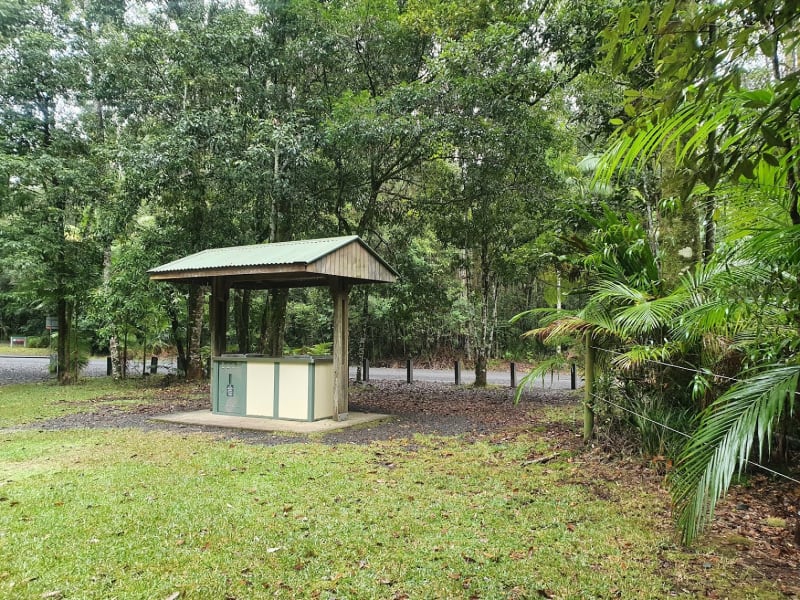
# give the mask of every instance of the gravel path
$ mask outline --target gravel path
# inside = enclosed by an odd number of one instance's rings
[[[351,388],[350,409],[354,411],[373,412],[393,415],[390,419],[361,427],[338,430],[315,438],[331,444],[349,443],[367,444],[377,440],[411,439],[417,434],[481,436],[516,428],[526,428],[541,422],[548,406],[577,405],[578,393],[567,391],[534,390],[525,393],[519,405],[513,403],[513,391],[509,388],[473,389],[438,383],[421,382],[410,385],[395,381],[379,381],[364,385],[354,384]],[[182,433],[211,433],[222,439],[235,439],[257,444],[273,445],[308,441],[307,436],[297,434],[289,435],[258,431],[238,430],[167,423],[151,420],[155,415],[209,408],[208,386],[177,385],[154,388],[155,400],[122,410],[101,399],[91,401],[89,411],[33,423],[22,428],[43,431],[83,428],[96,429],[133,428],[148,431],[172,431]]]
[[[346,429],[327,434],[323,438],[327,443],[367,443],[378,439],[410,438],[417,434],[459,435],[464,434],[484,434],[517,424],[530,423],[543,406],[575,402],[575,394],[569,392],[569,375],[547,377],[524,394],[524,401],[517,405],[513,404],[513,390],[509,387],[498,387],[482,390],[453,386],[453,371],[415,369],[413,385],[406,384],[406,369],[370,368],[370,382],[352,385],[350,409],[354,411],[375,412],[394,415],[392,419],[362,428]],[[101,400],[92,403],[87,411],[29,425],[28,429],[53,430],[80,428],[130,428],[186,432],[209,432],[227,439],[239,439],[254,443],[272,445],[302,441],[305,437],[157,422],[150,419],[154,415],[210,408],[208,384],[198,387],[185,384],[156,388],[156,401],[124,411]],[[0,385],[6,384],[45,381],[52,378],[48,371],[49,357],[0,356]],[[85,377],[100,377],[106,374],[106,359],[92,359],[82,373]],[[501,372],[491,372],[488,378],[494,386],[509,386],[509,374]],[[474,373],[462,372],[462,384],[474,383]],[[129,369],[132,376],[141,373],[141,362],[131,363]],[[168,361],[161,361],[159,372],[174,370],[174,365]],[[355,368],[351,368],[351,380],[355,379]]]

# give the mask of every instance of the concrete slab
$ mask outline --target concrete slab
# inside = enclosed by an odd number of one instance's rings
[[[258,417],[249,417],[215,414],[208,409],[153,417],[152,420],[183,424],[271,432],[283,432],[308,434],[332,431],[387,419],[392,416],[387,414],[350,412],[346,421],[335,421],[331,419],[324,419],[311,422],[282,420]]]

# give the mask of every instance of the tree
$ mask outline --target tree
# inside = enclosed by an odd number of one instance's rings
[[[750,290],[747,300],[761,309],[759,320],[767,318],[788,338],[774,347],[758,336],[759,344],[749,346],[743,379],[704,410],[698,427],[679,458],[671,480],[679,525],[687,543],[696,537],[713,513],[715,504],[730,486],[733,473],[746,465],[757,435],[762,457],[770,445],[774,424],[791,418],[797,386],[800,301],[796,283],[800,270],[798,240],[800,221],[797,144],[800,127],[797,117],[800,101],[796,54],[800,8],[793,2],[758,3],[730,0],[723,2],[668,3],[653,11],[648,1],[622,8],[618,20],[606,32],[607,44],[617,70],[631,71],[647,57],[654,67],[652,86],[628,94],[627,122],[619,121],[619,133],[607,157],[604,178],[656,157],[668,155],[688,174],[680,195],[706,198],[706,210],[702,212],[706,262],[722,262],[741,276],[734,289],[713,277],[712,298],[738,301],[742,289]],[[760,232],[748,227],[750,237],[739,242],[730,260],[728,249],[716,249],[713,210],[724,184],[728,195],[771,197],[785,206],[783,221]],[[710,334],[718,323],[713,312],[697,309],[686,320]],[[769,77],[763,78],[750,65],[770,64]],[[768,307],[777,305],[783,309],[777,314]],[[764,291],[764,281],[774,282]]]
[[[446,136],[440,154],[445,167],[429,188],[436,230],[443,240],[462,251],[459,268],[463,270],[466,294],[473,311],[470,320],[470,336],[475,357],[476,385],[486,385],[487,361],[494,345],[500,286],[519,274],[510,258],[515,247],[540,234],[536,221],[546,203],[554,198],[559,182],[550,165],[560,143],[553,120],[538,106],[519,101],[514,95],[519,86],[533,85],[541,74],[537,65],[516,66],[519,30],[513,14],[506,23],[500,18],[445,45],[436,64],[435,77],[442,90],[439,118]],[[511,48],[505,53],[495,52],[502,47]]]
[[[0,93],[2,141],[0,145],[0,172],[4,176],[0,190],[0,212],[6,215],[7,228],[0,244],[7,259],[18,264],[16,285],[24,288],[57,315],[59,332],[58,341],[59,382],[68,384],[77,377],[76,333],[73,329],[76,315],[82,308],[83,291],[91,286],[99,273],[98,229],[93,209],[105,195],[106,182],[103,173],[101,157],[93,143],[95,130],[87,119],[87,101],[84,93],[89,83],[87,53],[76,27],[79,16],[61,2],[7,4],[4,8],[11,11],[10,26],[0,37]]]

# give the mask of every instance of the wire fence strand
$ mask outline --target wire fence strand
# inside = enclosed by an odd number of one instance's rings
[[[691,435],[639,413],[629,408],[602,397],[593,392],[590,397],[615,407],[626,412],[685,438],[686,439],[691,439]],[[800,480],[794,478],[764,465],[749,459],[745,459],[746,463],[778,477],[785,479],[794,483],[800,485]]]
[[[642,359],[643,361],[664,366],[708,376],[713,376],[713,377],[738,383],[742,381],[737,378],[714,373],[710,371],[704,371],[699,369],[653,359]],[[618,355],[624,355],[624,352],[609,349],[595,346],[591,346],[594,350],[601,351],[609,354]]]

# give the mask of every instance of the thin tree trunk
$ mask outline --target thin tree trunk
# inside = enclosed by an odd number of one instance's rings
[[[238,351],[244,354],[250,352],[250,320],[251,290],[246,289],[244,290],[236,290],[233,295],[234,310]]]
[[[147,356],[146,333],[146,331],[143,331],[142,342],[142,350],[143,354],[142,356],[143,360],[142,365],[142,376],[147,375],[147,365],[146,360]]]
[[[57,345],[58,360],[57,358],[58,380],[60,384],[67,384],[71,383],[70,374],[71,374],[70,363],[70,326],[68,302],[60,293],[61,297],[57,301],[58,338]]]
[[[181,333],[181,325],[177,311],[172,303],[170,302],[167,310],[170,321],[170,325],[173,338],[176,347],[177,357],[177,369],[180,374],[185,375],[187,368],[187,357],[184,343],[184,339]]]
[[[198,380],[203,378],[203,368],[201,350],[201,341],[203,325],[203,310],[205,298],[205,287],[197,285],[191,285],[189,289],[189,295],[187,305],[188,320],[187,335],[187,342],[188,360],[186,376],[188,380]]]
[[[126,321],[125,326],[125,332],[123,336],[123,346],[122,369],[122,377],[127,379],[128,365],[128,329],[129,325]]]
[[[705,203],[703,209],[703,238],[702,259],[704,264],[708,263],[714,251],[715,243],[715,230],[714,215],[716,207],[716,196],[714,190],[717,181],[714,180],[705,199]],[[707,140],[708,168],[716,170],[715,160],[716,152],[716,133],[713,129],[709,134]],[[716,40],[717,28],[716,23],[711,23],[709,27],[709,44],[713,44]]]
[[[362,324],[357,355],[357,364],[363,365],[366,357],[366,346],[368,334],[369,310],[369,293],[367,287],[362,287],[363,298],[362,311]]]
[[[261,320],[261,338],[260,342],[261,352],[274,357],[283,356],[285,323],[288,298],[288,289],[274,289],[268,291]]]
[[[475,387],[486,387],[487,383],[487,364],[488,354],[491,348],[490,326],[489,322],[490,316],[489,312],[490,294],[490,276],[488,264],[488,249],[485,244],[481,250],[481,275],[480,302],[480,321],[478,329],[478,338],[476,346]]]
[[[118,338],[116,336],[112,336],[109,340],[109,349],[112,367],[112,379],[118,380],[122,378],[122,374],[120,356],[120,350]]]
[[[119,379],[122,377],[120,359],[120,348],[116,333],[112,333],[109,338],[109,354],[111,359],[112,371],[112,379]],[[103,256],[103,284],[107,290],[111,276],[112,258],[110,245],[104,249]],[[110,324],[112,331],[116,332],[116,328],[112,320]]]
[[[562,282],[560,269],[556,268],[556,306],[558,314],[560,314],[562,309]],[[562,349],[561,344],[557,344],[556,351],[558,355],[562,355]]]

